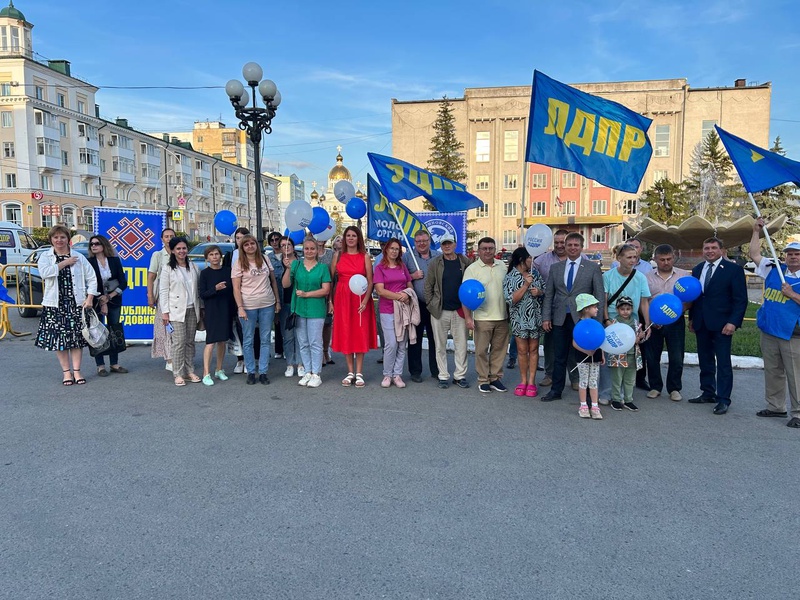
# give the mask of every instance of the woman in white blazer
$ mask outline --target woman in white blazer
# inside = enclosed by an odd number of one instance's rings
[[[162,315],[163,323],[171,337],[171,345],[174,381],[176,386],[186,386],[186,379],[192,382],[198,383],[202,380],[194,371],[195,345],[195,335],[201,315],[202,301],[198,292],[199,271],[195,265],[187,260],[188,244],[183,237],[174,237],[169,241],[170,259],[162,268],[159,277],[159,311]]]
[[[82,385],[87,382],[80,372],[83,347],[88,345],[82,335],[82,312],[84,308],[91,308],[97,289],[97,282],[94,270],[83,255],[72,250],[69,245],[70,231],[62,225],[55,225],[47,234],[54,249],[42,253],[37,266],[44,285],[43,310],[35,343],[37,347],[50,351],[55,351],[62,369],[62,382],[63,386]]]

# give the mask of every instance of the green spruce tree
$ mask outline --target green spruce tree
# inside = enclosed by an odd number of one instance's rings
[[[690,216],[686,192],[682,184],[673,182],[666,178],[656,182],[652,187],[644,192],[640,198],[640,205],[648,207],[642,211],[647,216],[657,222],[666,225],[678,225]]]

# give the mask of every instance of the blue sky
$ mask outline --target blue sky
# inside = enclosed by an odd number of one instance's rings
[[[770,140],[779,134],[790,157],[800,161],[800,83],[796,74],[800,56],[796,3],[788,0],[709,0],[650,2],[637,0],[536,2],[529,0],[463,0],[459,3],[411,0],[396,3],[384,2],[299,0],[270,2],[193,0],[114,2],[103,0],[17,0],[15,4],[33,24],[34,49],[43,58],[71,60],[73,75],[101,87],[97,97],[103,118],[126,117],[134,128],[152,133],[190,129],[196,120],[220,120],[235,127],[232,109],[223,89],[173,90],[101,89],[105,86],[223,86],[228,79],[241,77],[241,66],[253,59],[278,86],[284,98],[263,152],[267,168],[287,174],[294,172],[306,181],[309,193],[313,179],[323,186],[340,144],[354,180],[366,181],[368,151],[391,154],[390,99],[411,100],[462,96],[465,87],[530,85],[534,67],[565,83],[686,77],[692,87],[731,86],[736,78],[773,84]]]

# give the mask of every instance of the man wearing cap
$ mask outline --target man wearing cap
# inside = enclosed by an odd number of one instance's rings
[[[436,350],[430,314],[424,299],[424,282],[428,269],[430,261],[441,253],[436,250],[432,250],[430,246],[431,239],[428,231],[423,229],[416,233],[414,239],[414,247],[411,251],[403,253],[402,260],[411,275],[414,290],[417,295],[420,313],[420,323],[416,326],[417,342],[408,346],[408,366],[412,381],[419,383],[422,382],[422,346],[423,332],[427,331],[428,347],[428,363],[432,378],[438,378],[438,368],[435,354]]]
[[[685,346],[685,320],[683,312],[677,321],[671,324],[662,326],[654,324],[650,330],[650,338],[643,350],[645,356],[650,390],[646,397],[653,399],[660,395],[664,385],[661,372],[661,359],[662,349],[666,343],[668,358],[668,367],[666,381],[666,389],[672,401],[681,401],[682,380]],[[651,297],[664,293],[672,293],[677,280],[690,275],[689,271],[674,267],[675,254],[671,245],[665,244],[656,247],[653,256],[657,267],[646,275]],[[684,303],[684,312],[688,305]]]
[[[452,334],[455,353],[455,368],[453,374],[453,383],[461,388],[468,388],[469,384],[466,378],[467,368],[467,329],[458,293],[466,269],[471,261],[463,255],[455,252],[455,238],[447,232],[440,239],[441,255],[433,258],[429,264],[424,286],[424,299],[431,316],[438,372],[438,386],[444,390],[450,386],[447,362],[447,347],[448,331]]]
[[[576,297],[583,293],[590,294],[598,298],[604,298],[604,288],[600,265],[582,257],[584,242],[583,236],[576,232],[571,232],[565,237],[566,260],[551,265],[546,287],[542,313],[544,332],[553,332],[553,342],[555,353],[551,390],[541,400],[547,402],[560,399],[565,383],[568,357],[572,350],[572,334],[575,324],[581,318],[577,312]]]
[[[764,367],[766,408],[757,412],[757,416],[786,418],[786,392],[787,382],[791,406],[791,417],[787,424],[791,428],[800,428],[800,291],[800,243],[792,242],[784,248],[785,264],[779,265],[784,274],[785,283],[781,282],[778,272],[771,260],[764,259],[761,254],[759,237],[765,223],[760,217],[754,224],[749,253],[750,257],[757,266],[756,274],[765,279],[763,304],[757,313],[757,324],[761,332],[761,345]]]
[[[690,399],[689,403],[715,403],[714,415],[722,415],[726,413],[731,402],[733,375],[731,360],[732,335],[742,324],[748,301],[744,270],[739,265],[723,258],[724,244],[719,238],[713,237],[705,240],[703,244],[704,261],[694,267],[691,274],[700,280],[703,293],[692,304],[689,314],[689,329],[696,334],[700,377],[701,395]]]
[[[503,282],[507,271],[504,263],[495,258],[496,244],[493,238],[485,237],[478,241],[478,259],[465,270],[463,281],[477,279],[485,288],[485,299],[474,312],[462,304],[462,308],[468,329],[474,330],[475,358],[475,367],[478,374],[478,388],[481,393],[488,393],[492,391],[506,392],[507,388],[502,381],[504,359],[509,339],[509,325],[503,289]]]

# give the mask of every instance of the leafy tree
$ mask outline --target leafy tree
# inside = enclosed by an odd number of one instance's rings
[[[666,179],[658,181],[640,197],[640,204],[643,208],[642,212],[655,221],[667,225],[677,225],[690,216],[686,191],[683,185]]]
[[[467,166],[462,151],[465,145],[456,137],[455,119],[450,101],[444,96],[439,108],[436,120],[433,125],[434,134],[431,140],[430,153],[427,169],[439,175],[458,182],[464,183],[467,178]],[[432,211],[436,208],[427,200],[423,200],[423,205],[426,210]],[[476,234],[468,227],[468,241],[474,241]],[[468,223],[474,223],[476,219],[469,219]]]

